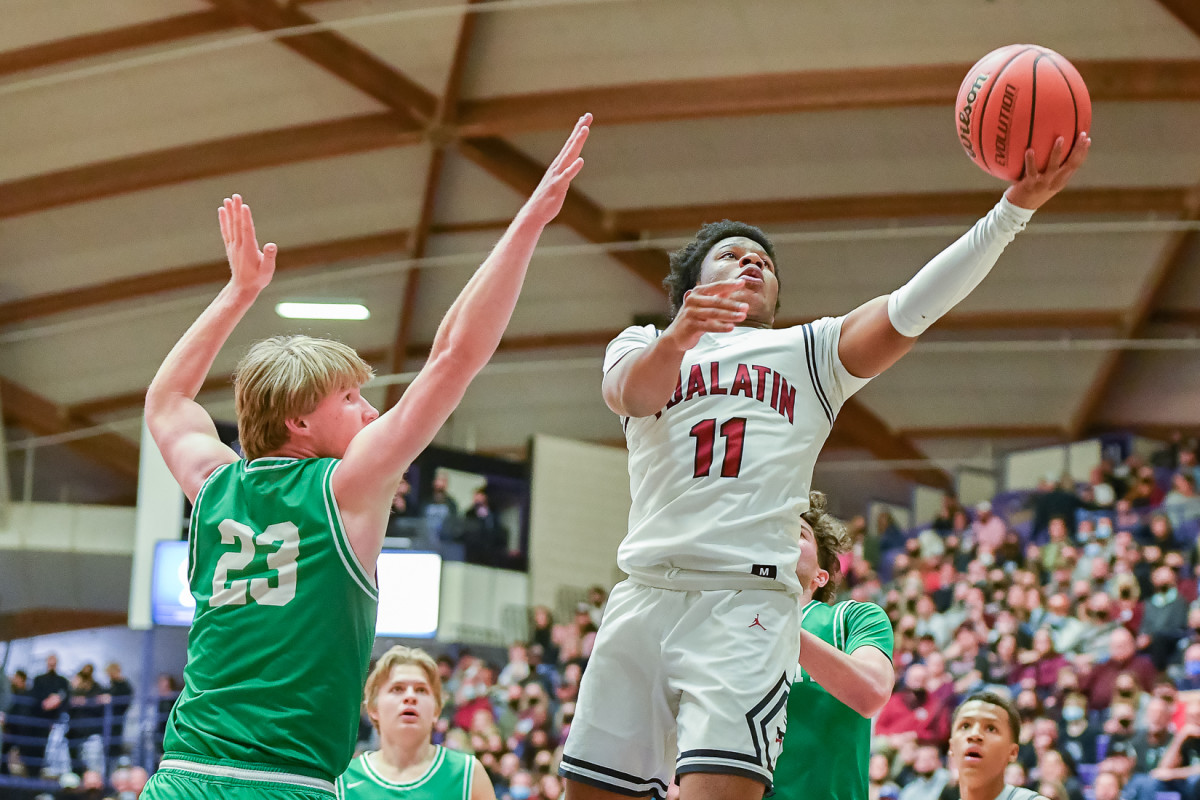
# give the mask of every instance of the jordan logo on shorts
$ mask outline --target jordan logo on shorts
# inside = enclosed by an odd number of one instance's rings
[[[759,619],[759,615],[756,613],[755,619],[748,627],[752,628],[757,626],[765,631],[767,629],[761,623]]]

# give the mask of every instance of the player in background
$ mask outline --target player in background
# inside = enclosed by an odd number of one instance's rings
[[[630,578],[614,588],[589,662],[560,768],[570,800],[614,800],[619,796],[662,796],[677,775],[683,800],[758,800],[770,786],[786,722],[786,696],[799,661],[801,587],[796,576],[801,513],[806,512],[813,465],[844,401],[906,353],[919,335],[975,288],[1035,211],[1063,188],[1085,159],[1091,141],[1083,133],[1067,159],[1061,139],[1054,145],[1047,170],[1038,171],[1032,150],[1026,156],[1027,170],[992,211],[894,293],[871,300],[844,316],[774,331],[780,277],[772,244],[757,227],[727,221],[704,226],[692,242],[673,255],[668,280],[673,319],[662,332],[651,326],[627,328],[608,345],[601,394],[621,420],[629,450],[631,505],[628,534],[618,549],[618,565]]]
[[[1032,800],[1042,797],[1034,790],[1008,785],[1004,779],[1006,768],[1016,760],[1019,748],[1020,716],[1015,705],[1003,696],[991,691],[981,691],[968,696],[953,713],[949,750],[949,758],[952,769],[958,776],[958,784],[962,800]]]
[[[445,800],[496,800],[495,792],[484,768],[474,756],[432,744],[432,732],[444,702],[442,685],[436,662],[424,650],[395,646],[382,655],[365,683],[364,701],[368,716],[379,733],[381,749],[357,756],[336,783],[338,797],[344,800]]]
[[[891,697],[895,675],[891,659],[894,642],[892,623],[879,605],[852,601],[835,602],[840,570],[838,556],[852,545],[843,524],[825,512],[826,498],[821,492],[810,492],[809,509],[802,516],[803,528],[797,572],[801,585],[802,621],[799,672],[787,700],[790,725],[774,775],[774,799],[800,800],[817,796],[829,800],[868,800],[872,719]]]
[[[530,258],[542,231],[560,210],[570,183],[582,167],[581,151],[592,119],[586,114],[499,242],[456,299],[438,328],[428,361],[398,403],[381,416],[359,393],[372,371],[350,347],[304,336],[278,337],[253,345],[234,376],[241,459],[219,440],[213,420],[194,399],[222,345],[273,275],[277,246],[269,244],[259,251],[250,209],[235,195],[218,213],[232,275],[230,281],[166,357],[146,395],[146,423],[168,467],[194,506],[190,528],[189,585],[196,602],[183,690],[169,717],[161,765],[144,798],[328,798],[354,752],[364,679],[374,635],[377,599],[375,573],[393,495],[410,461],[426,447],[495,350],[515,306]]]

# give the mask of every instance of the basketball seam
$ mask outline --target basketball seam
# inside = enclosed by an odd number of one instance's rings
[[[1026,148],[1026,151],[1032,147],[1036,116],[1037,67],[1041,59],[1045,57],[1045,53],[1041,53],[1034,59],[1031,70],[1031,97],[1029,123],[1029,129]],[[1021,177],[1025,174],[1024,166],[1022,166]],[[1021,158],[1024,159],[1024,153]]]
[[[1057,62],[1052,54],[1047,54],[1050,62],[1062,77],[1070,95],[1072,100],[1074,116],[1073,133],[1072,140],[1067,152],[1064,157],[1064,162],[1069,158],[1078,140],[1079,131],[1079,116],[1078,105],[1070,79],[1062,68]]]
[[[1030,46],[1013,55],[995,74],[985,96],[980,104],[977,121],[979,156],[985,168],[987,164],[986,154],[983,148],[983,122],[987,104],[994,89],[1006,69],[1018,58],[1025,53],[1038,48]]]

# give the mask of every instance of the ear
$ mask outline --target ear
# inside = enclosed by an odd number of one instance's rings
[[[303,417],[290,418],[285,420],[285,425],[290,436],[305,435],[310,429],[306,421]]]
[[[830,579],[830,573],[826,570],[818,568],[813,578],[813,589],[822,588],[826,586]]]
[[[1008,759],[1008,763],[1012,763],[1016,761],[1018,757],[1019,751],[1019,746],[1017,743],[1013,743],[1010,747],[1010,750]]]

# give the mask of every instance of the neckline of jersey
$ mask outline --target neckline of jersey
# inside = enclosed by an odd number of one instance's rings
[[[362,758],[364,769],[371,778],[384,787],[409,789],[416,788],[430,780],[446,758],[446,749],[440,745],[434,745],[436,749],[435,756],[425,773],[415,780],[407,783],[391,781],[384,777],[371,762],[370,755],[377,755],[380,751],[372,751],[363,754]]]

